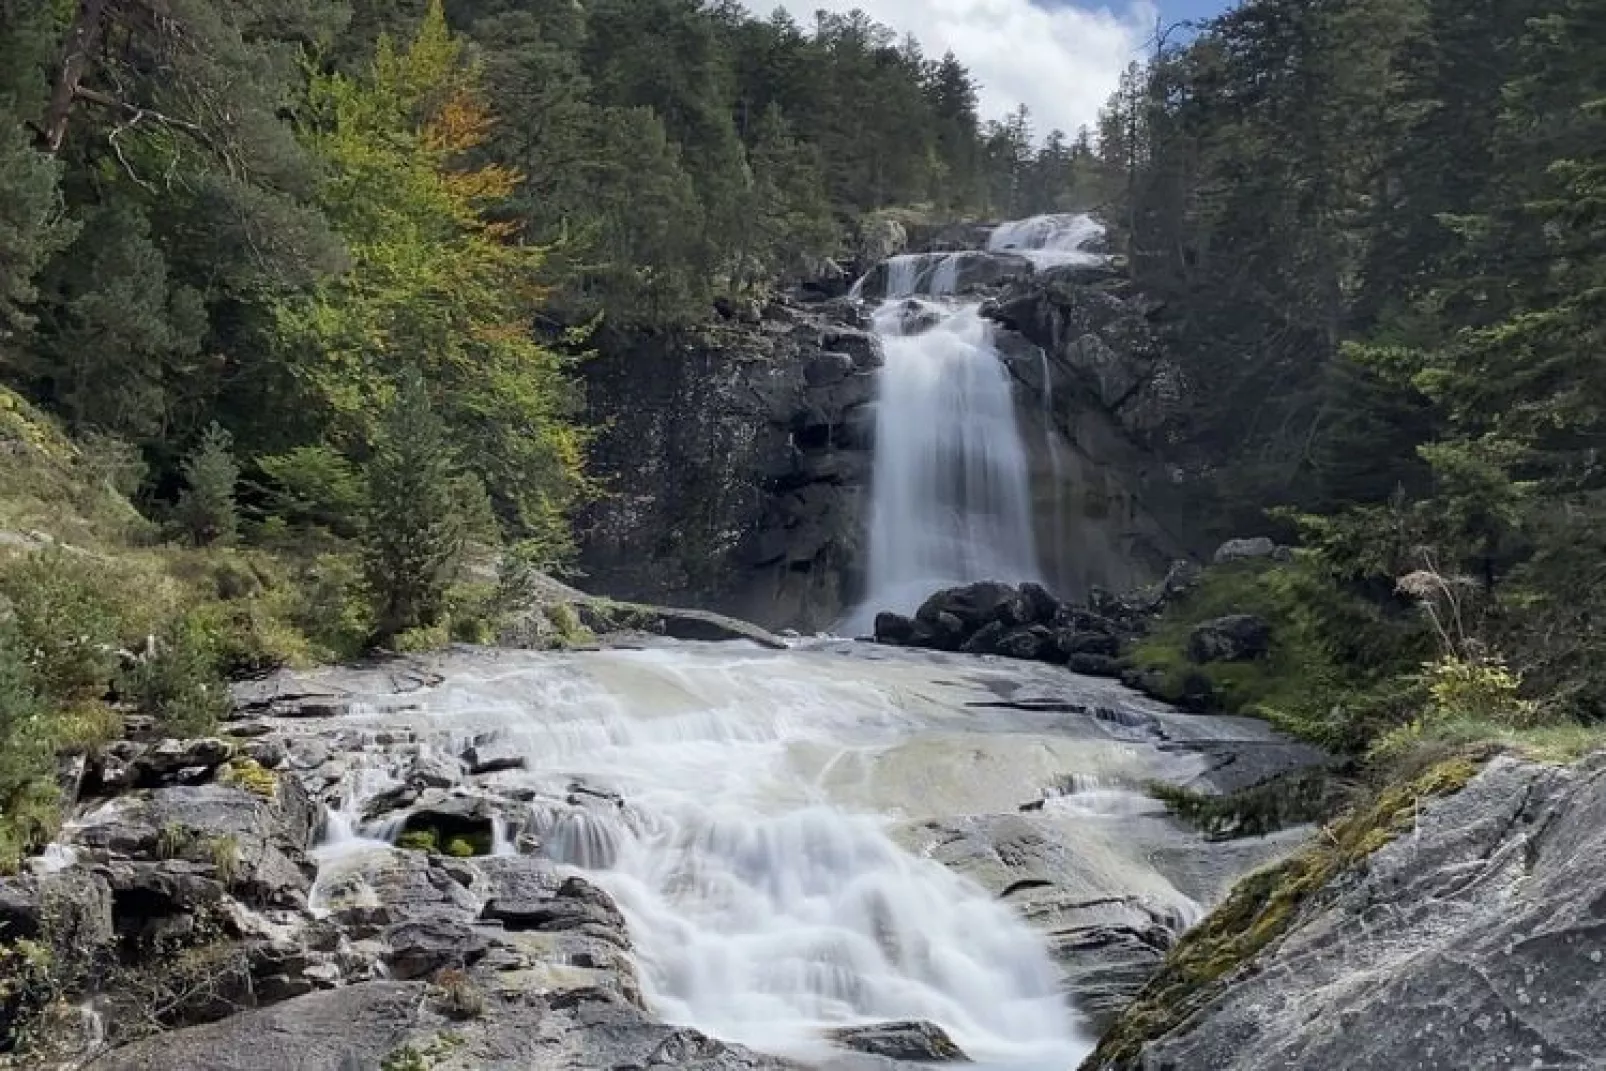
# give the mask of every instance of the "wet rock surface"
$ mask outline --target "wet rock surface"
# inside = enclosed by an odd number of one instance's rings
[[[1180,717],[1105,682],[1077,680],[1056,669],[831,641],[782,652],[747,644],[711,648],[658,639],[661,649],[552,655],[474,650],[277,676],[237,686],[239,737],[119,744],[131,764],[145,754],[217,757],[147,789],[90,776],[50,871],[0,881],[0,919],[11,933],[69,948],[102,1034],[64,1032],[62,1048],[95,1058],[60,1065],[105,1068],[379,1067],[417,1053],[435,1068],[784,1068],[804,1066],[658,1021],[639,970],[654,962],[607,879],[628,828],[651,828],[663,818],[608,782],[568,774],[551,784],[529,779],[543,751],[511,721],[496,728],[476,720],[488,681],[528,681],[536,692],[510,691],[540,722],[544,680],[561,694],[594,659],[629,676],[671,658],[719,675],[748,660],[765,696],[793,681],[869,680],[925,710],[932,699],[1009,733],[996,756],[981,763],[965,748],[927,752],[918,738],[888,753],[872,783],[914,793],[933,809],[899,834],[898,841],[972,879],[1041,932],[1066,975],[1066,996],[1092,1024],[1138,986],[1193,909],[1218,897],[1225,877],[1282,848],[1274,838],[1255,851],[1211,845],[1172,822],[1137,792],[1083,809],[1063,764],[1096,747],[1202,790],[1313,761],[1253,723]],[[836,1071],[884,1071],[952,1058],[964,1045],[932,1023],[887,1021],[840,1038],[842,1051],[806,1065]],[[979,590],[941,613],[970,624],[1054,618],[1067,629],[1089,629],[1039,588]],[[1131,843],[1167,863],[1158,870],[1128,870]],[[278,752],[275,771],[245,756],[246,745]],[[639,694],[673,704],[661,685]],[[929,777],[935,793],[911,787]]]
[[[940,1027],[925,1021],[903,1021],[844,1028],[832,1032],[832,1039],[846,1048],[894,1060],[923,1063],[967,1062],[966,1055]]]
[[[1606,754],[1568,768],[1499,757],[1461,792],[1424,805],[1411,831],[1371,855],[1363,865],[1316,895],[1285,936],[1234,970],[1221,992],[1166,1035],[1151,1039],[1130,1062],[1088,1062],[1091,1068],[1216,1068],[1225,1071],[1268,1071],[1296,1066],[1333,1069],[1538,1067],[1552,1069],[1598,1068],[1606,1051],[1606,1024],[1598,1013],[1606,1003],[1606,934],[1601,895],[1606,879]]]

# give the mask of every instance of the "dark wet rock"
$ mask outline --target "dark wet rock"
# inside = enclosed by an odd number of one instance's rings
[[[877,613],[874,622],[874,636],[877,642],[898,646],[911,645],[921,633],[914,619],[890,612]]]
[[[1007,657],[1025,660],[1038,660],[1052,654],[1055,643],[1054,634],[1045,626],[1034,626],[1030,628],[1019,629],[1003,636],[996,642],[996,649],[998,653]]]
[[[1027,609],[1026,624],[1053,624],[1060,608],[1060,602],[1043,585],[1033,582],[1025,582],[1019,586],[1018,591]]]
[[[917,620],[935,624],[939,616],[946,613],[958,619],[967,631],[972,631],[989,622],[998,621],[1008,626],[1025,624],[1031,617],[1030,607],[1015,587],[1006,583],[985,581],[935,592],[921,605],[916,615]]]
[[[613,943],[622,949],[630,948],[628,929],[616,905],[602,890],[578,877],[570,877],[550,896],[531,896],[526,892],[495,897],[487,903],[482,913],[483,919],[502,923],[508,930],[550,932],[575,931]]]
[[[234,745],[214,737],[193,740],[163,740],[142,751],[132,762],[133,774],[139,784],[154,785],[169,782],[185,774],[197,780],[228,761],[234,755]]]
[[[498,772],[525,768],[528,759],[520,748],[508,741],[493,737],[476,743],[464,751],[462,759],[472,775],[479,776]]]
[[[1263,619],[1253,615],[1239,614],[1215,619],[1198,625],[1189,636],[1186,653],[1192,661],[1199,663],[1246,661],[1264,655],[1270,648],[1272,633],[1270,625]]]
[[[968,1057],[939,1026],[925,1021],[900,1021],[836,1029],[829,1036],[838,1044],[857,1051],[901,1061],[927,1063],[968,1061]]]
[[[1120,642],[1118,637],[1109,632],[1101,631],[1080,630],[1072,628],[1059,630],[1055,635],[1054,639],[1061,653],[1067,658],[1079,655],[1095,655],[1113,658],[1119,654]]]
[[[486,935],[474,926],[453,919],[441,917],[425,917],[397,923],[384,929],[380,937],[389,948],[384,958],[394,978],[401,980],[432,977],[444,968],[462,969],[471,966],[485,956],[490,943]]]
[[[1000,646],[1008,631],[1008,626],[999,621],[993,621],[984,625],[965,640],[960,649],[965,653],[986,655],[1000,653]]]
[[[1071,672],[1085,676],[1115,679],[1121,679],[1126,669],[1119,659],[1105,655],[1090,653],[1077,653],[1067,657],[1066,668]]]

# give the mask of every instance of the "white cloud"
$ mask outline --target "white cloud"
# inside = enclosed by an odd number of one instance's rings
[[[817,9],[845,12],[857,8],[902,34],[912,34],[933,59],[951,49],[980,83],[981,118],[1000,118],[1022,102],[1030,108],[1039,137],[1056,127],[1073,134],[1081,125],[1094,126],[1099,109],[1115,89],[1122,71],[1141,54],[1144,41],[1153,31],[1155,9],[1149,0],[1134,0],[1122,11],[1059,4],[1047,8],[1032,0],[781,0],[781,4],[808,28]],[[773,10],[767,0],[748,0],[754,11]]]

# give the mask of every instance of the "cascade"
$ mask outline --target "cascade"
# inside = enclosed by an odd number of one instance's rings
[[[1027,455],[1017,423],[1012,381],[994,346],[993,327],[980,315],[981,299],[958,296],[967,258],[1002,253],[1025,258],[1038,270],[1098,260],[1083,247],[1103,234],[1102,226],[1085,215],[1052,215],[1001,224],[991,233],[987,250],[892,257],[884,266],[885,298],[872,317],[885,357],[878,384],[876,443],[870,506],[866,596],[843,626],[852,631],[867,631],[879,610],[912,613],[926,596],[941,588],[987,579],[1015,582],[1041,579],[1031,513]]]
[[[1182,916],[1198,910],[1193,900],[1137,862],[1110,850],[1133,815],[1162,810],[1140,792],[1111,789],[1155,776],[1182,777],[1204,768],[1204,760],[1147,753],[1099,731],[1047,733],[1035,716],[977,711],[985,689],[953,685],[950,673],[909,658],[852,660],[825,650],[763,651],[740,644],[508,657],[477,672],[463,663],[416,710],[416,733],[446,749],[490,735],[526,757],[524,768],[497,774],[495,783],[533,798],[518,824],[530,850],[583,872],[612,896],[629,923],[643,991],[655,1015],[817,1067],[834,1056],[824,1039],[832,1027],[909,1019],[935,1022],[988,1071],[1062,1071],[1084,1056],[1092,1042],[1066,998],[1044,939],[1005,901],[916,848],[923,820],[1013,810],[1028,786],[1072,772],[1065,805],[1090,834],[1076,849],[1099,874],[1117,874],[1157,912]],[[321,909],[328,889],[351,891],[373,853],[389,853],[396,822],[361,824],[362,808],[395,779],[383,770],[366,769],[351,778],[316,856],[321,864],[312,904]]]

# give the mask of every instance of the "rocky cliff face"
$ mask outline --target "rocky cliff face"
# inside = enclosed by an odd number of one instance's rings
[[[1606,1060],[1606,894],[1606,753],[1565,769],[1501,756],[1455,795],[1406,802],[1388,824],[1368,830],[1352,860],[1311,890],[1311,855],[1245,883],[1228,906],[1201,926],[1204,937],[1183,948],[1085,1066],[1090,1069],[1136,1068],[1145,1071],[1269,1071],[1293,1067],[1331,1069],[1532,1067],[1552,1070],[1600,1068]],[[1199,955],[1208,947],[1220,953],[1211,969]],[[1226,955],[1265,942],[1251,956]]]
[[[862,326],[855,307],[839,302],[814,307],[781,302],[736,311],[732,318],[685,337],[659,337],[608,347],[587,371],[594,415],[604,430],[594,456],[610,490],[586,520],[583,563],[591,590],[618,597],[715,608],[772,626],[824,629],[839,617],[859,579],[865,495],[870,476],[877,342]]]
[[[604,428],[594,459],[613,492],[587,518],[583,562],[590,588],[618,597],[707,606],[776,627],[828,629],[857,601],[863,574],[880,352],[859,304],[839,295],[841,277],[834,274],[766,306],[729,307],[723,320],[691,334],[609,342],[587,371],[594,416]],[[1163,458],[1182,383],[1150,320],[1154,310],[1112,269],[1057,269],[1039,273],[1021,256],[978,252],[960,255],[953,266],[956,292],[993,296],[985,312],[997,326],[999,346],[1017,382],[1020,424],[1030,462],[1037,542],[1046,579],[1064,597],[1081,597],[1093,586],[1125,590],[1158,580],[1171,560],[1192,551]],[[924,247],[942,251],[983,240],[978,228],[962,226],[920,235]],[[863,293],[872,298],[885,283],[886,267],[872,266]],[[878,255],[901,252],[908,237],[894,234],[874,246]]]

